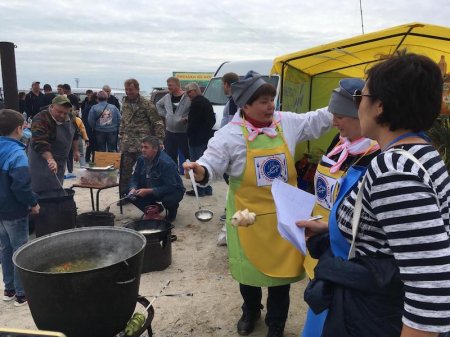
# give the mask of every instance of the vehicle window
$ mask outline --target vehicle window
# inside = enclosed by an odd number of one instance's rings
[[[224,93],[222,83],[222,78],[214,78],[210,80],[210,81],[203,95],[214,105],[225,105],[228,99]],[[265,81],[271,84],[276,88],[278,84],[279,76],[261,76]],[[240,76],[240,80],[244,78],[244,76]]]

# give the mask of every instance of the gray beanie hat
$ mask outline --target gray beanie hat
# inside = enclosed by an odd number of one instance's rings
[[[231,91],[232,97],[235,103],[241,108],[246,104],[259,87],[267,83],[261,76],[261,75],[253,71],[249,71],[244,79],[236,82],[232,83],[231,87]]]
[[[328,107],[328,110],[333,114],[355,118],[358,118],[358,110],[353,102],[353,98],[352,96],[355,90],[362,90],[365,84],[364,80],[357,78],[344,78],[339,83],[339,87],[333,90]]]

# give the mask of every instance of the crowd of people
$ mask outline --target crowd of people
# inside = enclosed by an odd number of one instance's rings
[[[223,75],[223,89],[229,98],[220,128],[213,136],[214,110],[194,82],[182,89],[178,78],[167,78],[169,93],[155,104],[139,94],[139,82],[133,78],[124,82],[126,95],[121,105],[113,99],[107,86],[97,93],[90,92],[81,106],[82,116],[75,116],[79,109],[71,98],[70,88],[62,88],[42,110],[36,107],[46,102],[37,81],[25,99],[25,112],[33,117],[31,127],[32,134],[27,157],[21,140],[25,121],[21,113],[6,109],[0,111],[0,248],[5,288],[4,301],[15,300],[16,305],[26,304],[26,295],[11,260],[12,253],[28,240],[28,214],[39,214],[39,197],[60,195],[69,152],[77,162],[81,152],[79,138],[87,139],[86,162],[93,150],[122,152],[122,162],[119,192],[145,213],[149,206],[162,205],[167,211],[165,220],[174,221],[183,195],[194,195],[183,187],[178,162],[179,153],[189,160],[182,164],[185,172],[192,169],[201,196],[212,195],[211,181],[224,179],[229,183],[226,208],[226,231],[230,271],[238,286],[242,299],[242,313],[235,326],[239,335],[250,335],[261,315],[262,287],[268,287],[265,322],[268,327],[267,337],[283,337],[290,304],[290,286],[307,275],[309,282],[305,292],[305,300],[309,308],[301,336],[306,337],[332,336],[373,337],[415,337],[448,336],[450,329],[450,266],[449,211],[450,179],[444,163],[425,134],[439,115],[442,96],[443,81],[439,67],[427,57],[401,51],[368,69],[366,81],[354,78],[342,79],[332,92],[328,107],[300,114],[275,110],[276,89],[258,74],[250,70],[244,79],[233,73]],[[322,216],[321,220],[298,219],[297,226],[303,230],[309,253],[305,256],[278,233],[275,205],[270,189],[274,178],[296,186],[297,180],[294,158],[296,145],[303,141],[318,138],[334,126],[339,131],[319,163],[315,178],[316,202],[312,214]],[[255,222],[248,226],[234,226],[231,222],[234,213],[245,208],[257,214]],[[83,122],[86,128],[84,135],[79,131]]]

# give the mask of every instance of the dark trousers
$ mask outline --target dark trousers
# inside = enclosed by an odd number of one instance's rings
[[[119,188],[119,192],[121,196],[127,193],[129,189],[129,185],[133,170],[133,167],[135,164],[139,155],[141,155],[137,152],[123,152],[122,155],[120,171]]]
[[[67,164],[67,169],[69,173],[72,173],[73,171],[73,151],[71,147],[69,154],[68,153]]]
[[[175,163],[178,163],[178,150],[179,148],[186,160],[190,158],[189,153],[188,141],[186,133],[173,133],[166,130],[165,136],[165,140],[164,147],[165,145],[165,150]]]
[[[93,144],[90,143],[92,142],[91,139],[88,146],[86,146],[85,159],[86,163],[89,163],[91,160],[91,154],[92,156],[92,161],[94,161],[94,157],[93,152],[94,152],[93,148]]]
[[[107,132],[101,132],[97,131],[95,132],[96,144],[96,151],[105,152],[117,152],[117,143],[118,135],[117,131]]]
[[[162,203],[165,209],[170,210],[175,210],[179,208],[179,203],[183,197],[183,192],[178,193],[172,193],[162,196],[158,198],[152,195],[146,196],[141,198],[139,197],[134,200],[130,200],[132,204],[133,204],[142,211],[144,212],[145,207],[160,202]]]
[[[267,313],[265,319],[266,326],[281,326],[283,329],[288,316],[290,301],[289,295],[290,289],[290,284],[280,286],[268,287],[268,295],[266,307],[267,307]],[[241,309],[245,310],[255,311],[260,309],[261,305],[262,291],[260,287],[257,287],[240,284],[240,291],[244,301]]]
[[[195,161],[199,159],[203,154],[207,147],[207,142],[203,144],[194,146],[189,144],[189,148],[190,158],[191,161]],[[207,193],[212,194],[212,187],[210,186],[205,187],[197,186],[197,187],[199,194],[203,194],[203,195]]]

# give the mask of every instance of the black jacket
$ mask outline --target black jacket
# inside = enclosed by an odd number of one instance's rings
[[[215,114],[212,106],[208,99],[201,95],[197,95],[192,101],[190,107],[188,118],[187,137],[188,135],[189,145],[196,146],[206,144],[212,135],[212,129],[216,121]]]
[[[53,99],[56,95],[57,94],[51,93],[47,93],[41,96],[40,97],[40,107],[39,109],[41,110],[45,109],[51,104]]]
[[[120,112],[120,105],[118,100],[115,96],[111,94],[108,98],[107,103],[115,105]]]
[[[43,96],[44,95],[40,92],[39,91],[39,95],[36,95],[31,91],[26,95],[25,100],[25,111],[29,117],[33,118],[40,110],[40,106],[41,96]]]
[[[308,285],[305,291],[304,298],[314,313],[318,314],[325,309],[329,309],[321,337],[399,337],[402,329],[402,322],[404,295],[403,284],[399,277],[399,271],[394,259],[390,258],[357,257],[349,261],[332,255],[329,245],[329,236],[324,234],[309,239],[307,243],[308,250],[313,258],[319,258],[319,262],[314,271],[316,276]]]

